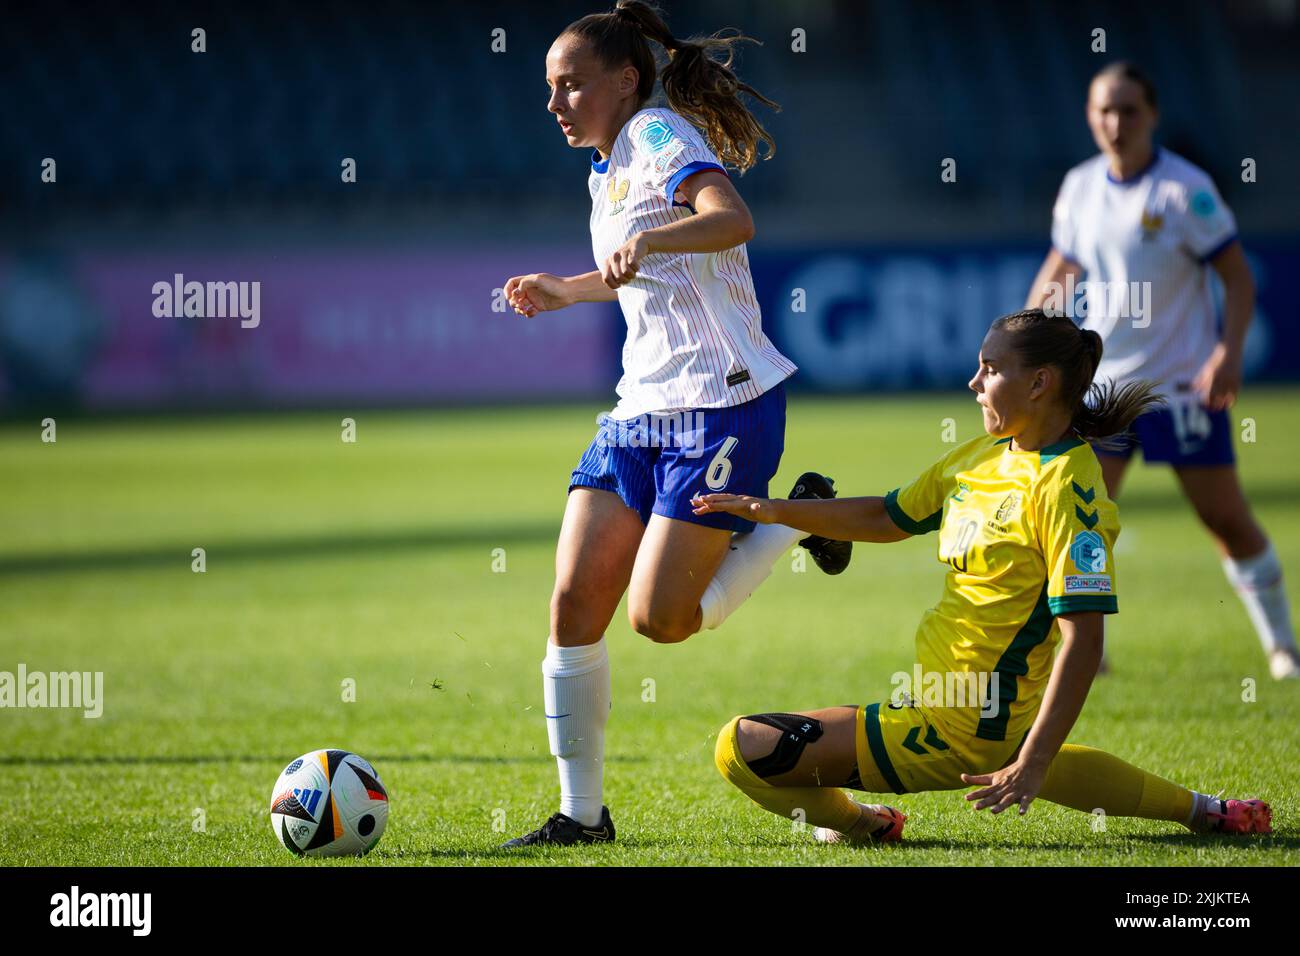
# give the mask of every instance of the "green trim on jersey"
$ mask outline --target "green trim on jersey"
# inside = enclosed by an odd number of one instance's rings
[[[981,718],[976,731],[976,738],[1002,742],[1006,737],[1006,729],[1010,717],[1011,705],[1017,698],[1017,678],[1028,673],[1028,654],[1048,637],[1054,622],[1054,615],[1050,609],[1047,594],[1048,583],[1044,581],[1038,600],[1024,625],[1019,630],[995,665],[995,672],[999,675],[998,710],[994,716]]]
[[[866,736],[872,756],[885,781],[892,787],[894,792],[901,794],[907,792],[890,759],[886,748],[880,726],[879,713],[880,703],[873,703],[863,709]]]
[[[1079,595],[1056,597],[1049,598],[1048,603],[1052,614],[1057,616],[1068,613],[1095,611],[1099,611],[1105,614],[1118,613],[1117,599],[1114,594],[1107,595]]]
[[[1072,449],[1085,444],[1080,438],[1071,437],[1040,449],[1040,464],[1046,464],[1054,458],[1064,454]]]
[[[920,535],[935,531],[939,529],[942,517],[942,507],[924,519],[918,522],[906,514],[897,502],[897,496],[901,489],[897,488],[885,495],[884,502],[887,513],[893,522],[902,530],[913,535]]]

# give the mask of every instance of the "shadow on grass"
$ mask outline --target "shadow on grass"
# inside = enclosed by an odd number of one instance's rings
[[[1126,835],[1121,839],[1128,841],[1201,848],[1229,848],[1247,851],[1300,848],[1300,835],[1292,835],[1288,833],[1263,835],[1241,835],[1173,833],[1169,834],[1144,834]]]
[[[206,549],[208,559],[230,562],[325,559],[446,548],[554,542],[559,531],[557,504],[556,521],[468,527],[429,527],[371,532],[359,531],[250,540],[197,542]],[[189,573],[192,549],[196,541],[139,548],[103,548],[86,551],[18,553],[0,556],[0,578],[91,571],[135,570],[172,567]],[[1171,511],[1191,508],[1177,491],[1149,489],[1131,489],[1121,496],[1121,506],[1153,511]],[[1276,485],[1262,485],[1249,489],[1250,500],[1256,505],[1297,505],[1300,497],[1293,488]]]
[[[559,534],[558,514],[555,522],[457,528],[420,528],[389,531],[307,535],[240,541],[201,541],[132,549],[104,549],[57,553],[19,553],[0,556],[0,577],[95,571],[135,570],[170,567],[190,574],[191,547],[203,546],[209,561],[228,563],[259,561],[324,559],[473,546],[504,546],[522,543],[554,542]]]
[[[556,505],[556,521],[468,527],[429,527],[371,532],[362,531],[292,536],[254,540],[191,542],[132,548],[102,548],[86,551],[19,553],[0,555],[0,578],[93,571],[135,570],[172,567],[189,573],[192,547],[203,545],[209,559],[230,563],[261,561],[326,559],[461,547],[553,542],[558,537],[560,505]],[[1130,489],[1121,496],[1121,506],[1144,510],[1169,512],[1191,508],[1179,492],[1169,490]],[[1247,490],[1253,505],[1296,505],[1300,499],[1294,488],[1277,485],[1260,485]]]
[[[1115,852],[1128,843],[1157,844],[1183,850],[1208,849],[1228,849],[1250,852],[1300,849],[1300,836],[1285,834],[1253,835],[1195,834],[1188,832],[1172,832],[1165,834],[1112,834],[1109,840],[1069,839],[1018,839],[1013,842],[999,842],[992,838],[961,841],[945,838],[906,837],[899,842],[878,846],[838,846],[826,848],[827,852],[840,853],[884,854],[888,857],[920,851],[941,849],[979,855],[978,865],[998,865],[1002,854],[1030,851]],[[743,844],[748,849],[766,851],[790,850],[813,845],[780,840],[756,841]],[[679,845],[670,840],[651,839],[638,839],[636,845],[648,848]]]
[[[262,763],[278,766],[285,764],[284,755],[91,755],[37,756],[0,755],[0,766],[89,766],[112,765],[192,765],[238,763]],[[373,763],[380,766],[397,763],[523,764],[553,764],[555,758],[549,755],[507,756],[492,756],[469,754],[430,754],[372,755]],[[635,755],[614,756],[606,758],[609,763],[645,763],[649,758]]]
[[[525,847],[513,849],[490,847],[471,849],[441,849],[434,847],[421,850],[393,850],[386,853],[377,848],[367,856],[381,863],[386,862],[430,860],[455,860],[496,864],[523,862],[538,865],[543,861],[566,861],[566,856],[583,855],[580,861],[567,860],[578,865],[593,865],[604,862],[594,855],[607,852],[616,854],[626,851],[644,849],[652,845],[639,842],[620,841],[609,846],[587,845],[568,847]],[[624,863],[615,865],[642,866],[647,864]],[[502,843],[512,835],[502,833]]]
[[[1174,833],[1117,836],[1104,844],[1087,840],[1020,840],[1013,843],[982,842],[973,844],[955,843],[950,839],[908,839],[885,846],[852,846],[818,847],[811,841],[754,840],[729,844],[732,851],[765,854],[762,860],[746,861],[742,856],[725,865],[712,858],[697,864],[704,867],[731,866],[771,866],[766,854],[805,850],[828,854],[826,862],[839,864],[851,860],[864,865],[906,865],[915,854],[936,850],[960,850],[964,855],[962,866],[1022,866],[1023,862],[1006,860],[1004,854],[1048,851],[1117,853],[1127,841],[1166,845],[1178,849],[1225,848],[1251,852],[1300,849],[1300,837],[1285,835],[1250,837]],[[416,849],[378,847],[366,859],[372,863],[417,863],[421,861],[460,861],[464,863],[550,865],[557,863],[589,866],[604,863],[621,866],[676,866],[693,864],[624,862],[600,858],[605,852],[621,858],[626,852],[673,850],[688,854],[692,848],[678,839],[633,836],[611,845],[503,849],[498,846],[446,849],[435,847]],[[1169,866],[1167,860],[1144,863],[1123,862],[1123,866]],[[1195,861],[1185,858],[1177,862],[1195,866]],[[1060,865],[1080,865],[1069,858]],[[502,842],[511,835],[502,833]],[[925,866],[936,865],[927,859]]]
[[[673,851],[688,855],[694,848],[679,837],[661,839],[643,836],[618,838],[615,844],[572,847],[553,847],[539,846],[509,849],[492,846],[468,849],[391,849],[386,852],[378,847],[370,856],[381,860],[456,859],[485,862],[540,861],[563,858],[567,854],[584,854]],[[924,850],[949,847],[951,843],[941,840],[924,840],[906,841],[886,847],[833,847],[820,848],[810,838],[805,842],[746,842],[729,844],[729,848],[737,852],[788,852],[794,850],[816,850],[829,853],[862,853],[864,865],[880,858],[879,853],[888,856],[907,855],[907,849]],[[583,856],[584,865],[603,862],[594,856]],[[717,862],[705,862],[701,866],[717,866]],[[743,858],[738,858],[737,865],[745,865]],[[502,842],[511,836],[503,833]],[[708,848],[711,853],[716,847],[711,844]],[[769,865],[761,862],[753,865]]]

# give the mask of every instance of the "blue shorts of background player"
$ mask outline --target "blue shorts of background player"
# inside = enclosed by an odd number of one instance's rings
[[[1225,410],[1210,412],[1191,395],[1175,395],[1169,399],[1169,404],[1138,416],[1130,427],[1133,436],[1121,439],[1116,450],[1096,448],[1097,453],[1129,458],[1137,446],[1141,448],[1144,461],[1167,463],[1177,467],[1233,464],[1235,460],[1231,422]]]
[[[596,435],[571,475],[569,488],[586,487],[612,491],[647,524],[651,514],[738,532],[751,532],[755,523],[723,512],[694,516],[690,502],[695,495],[716,492],[768,497],[768,484],[777,471],[784,448],[786,401],[783,384],[778,384],[756,399],[730,407],[647,415],[621,422],[601,414]]]

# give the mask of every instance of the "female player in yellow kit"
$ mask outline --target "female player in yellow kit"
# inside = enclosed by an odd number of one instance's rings
[[[938,530],[940,560],[948,567],[943,597],[922,619],[916,638],[921,683],[906,700],[732,718],[719,733],[715,757],[721,774],[762,807],[786,817],[801,809],[823,842],[898,840],[906,817],[895,808],[854,802],[840,788],[899,793],[979,786],[965,798],[996,813],[1016,804],[1023,815],[1036,797],[1088,812],[1172,820],[1197,831],[1270,832],[1270,808],[1259,800],[1222,800],[1194,792],[1093,748],[1064,744],[1085,700],[1102,653],[1102,616],[1118,611],[1112,553],[1119,529],[1117,509],[1107,496],[1098,459],[1089,443],[1122,433],[1133,419],[1159,401],[1146,381],[1102,389],[1091,384],[1103,350],[1100,335],[1034,309],[996,319],[982,344],[978,371],[969,383],[981,406],[987,434],[957,447],[910,484],[881,497],[793,502],[714,493],[695,499],[700,513],[723,511],[838,539],[886,543]]]

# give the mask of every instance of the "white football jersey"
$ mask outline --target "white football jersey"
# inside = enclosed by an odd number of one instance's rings
[[[1086,318],[1082,325],[1103,335],[1104,350],[1097,378],[1110,378],[1118,384],[1137,379],[1155,380],[1166,397],[1185,391],[1219,340],[1208,263],[1236,238],[1236,223],[1207,173],[1167,149],[1157,148],[1149,167],[1125,181],[1115,180],[1102,153],[1067,172],[1053,211],[1052,242],[1057,251],[1086,270]]]
[[[628,328],[622,352],[623,374],[616,388],[619,400],[611,416],[622,421],[647,413],[732,406],[753,400],[791,375],[797,367],[777,350],[763,332],[744,244],[717,253],[654,253],[641,260],[636,277],[618,289],[618,298]],[[651,107],[634,114],[620,132],[606,161],[593,151],[589,185],[592,199],[591,228],[593,253],[598,268],[635,233],[689,217],[693,212],[678,196],[678,186],[688,176],[708,168],[726,172],[695,126],[669,109]]]

